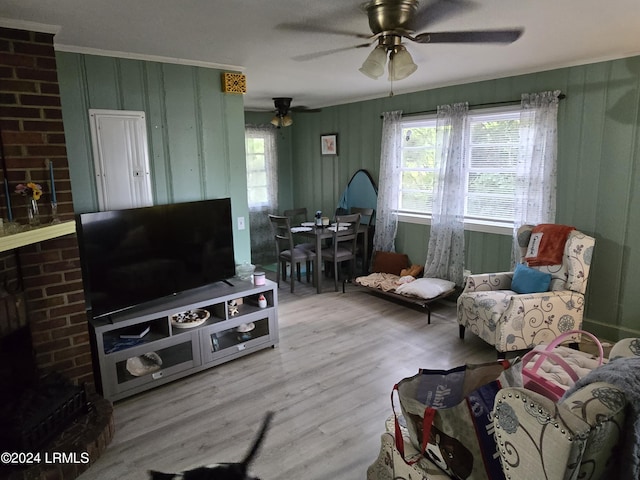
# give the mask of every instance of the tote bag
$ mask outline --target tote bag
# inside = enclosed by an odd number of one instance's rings
[[[492,412],[496,394],[504,386],[522,386],[520,363],[517,359],[511,364],[505,360],[474,365],[470,364],[447,370],[435,370],[421,369],[415,376],[406,378],[395,385],[393,391],[397,392],[402,413],[405,419],[410,440],[414,447],[453,478],[461,479],[494,480],[504,479],[495,440],[493,435]],[[404,445],[394,404],[392,391],[392,404],[396,418],[396,445],[404,459]]]

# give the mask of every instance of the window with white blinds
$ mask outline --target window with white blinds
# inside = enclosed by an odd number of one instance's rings
[[[465,163],[466,173],[466,196],[465,221],[472,223],[490,223],[513,224],[516,173],[519,145],[519,107],[509,110],[480,110],[470,112]],[[440,168],[436,163],[436,118],[432,117],[403,121],[402,136],[402,154],[399,199],[399,213],[429,215],[432,211],[433,189]]]

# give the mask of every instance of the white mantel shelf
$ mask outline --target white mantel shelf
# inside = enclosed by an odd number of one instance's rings
[[[52,225],[48,225],[18,233],[0,237],[0,252],[1,252],[40,242],[74,233],[76,229],[75,221],[68,221]]]

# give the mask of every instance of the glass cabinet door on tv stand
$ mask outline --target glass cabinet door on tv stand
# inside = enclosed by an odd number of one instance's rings
[[[275,347],[278,343],[277,301],[277,284],[267,280],[265,286],[255,286],[250,282],[234,279],[228,285],[221,283],[162,300],[153,305],[134,311],[130,311],[110,319],[91,319],[90,324],[97,389],[109,400],[117,400],[268,347]]]

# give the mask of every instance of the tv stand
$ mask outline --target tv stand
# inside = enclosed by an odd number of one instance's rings
[[[269,347],[274,347],[278,345],[277,296],[277,283],[268,280],[262,286],[254,286],[252,282],[234,279],[233,283],[226,281],[167,298],[153,305],[89,321],[96,383],[97,390],[108,400],[115,401]],[[192,325],[173,322],[172,317],[187,311],[198,311],[198,318]],[[265,308],[259,308],[258,298],[261,294],[268,300]]]
[[[229,286],[233,287],[234,285],[228,280],[223,280],[223,283],[227,284]]]

